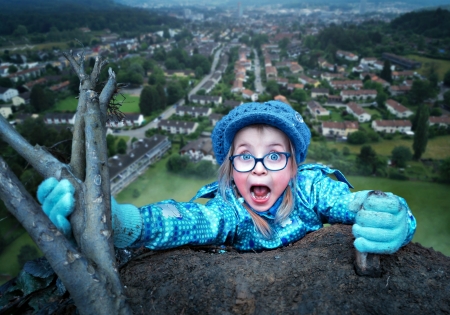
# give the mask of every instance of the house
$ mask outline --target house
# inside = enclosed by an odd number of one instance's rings
[[[12,98],[12,102],[14,106],[19,106],[23,104],[29,104],[30,102],[30,92],[26,92],[19,94],[19,95]]]
[[[430,116],[429,119],[429,124],[430,126],[437,125],[440,127],[444,127],[448,128],[450,125],[450,116],[439,116],[441,117]]]
[[[328,89],[324,88],[312,88],[311,91],[311,96],[312,98],[316,98],[320,96],[323,96],[328,97],[329,91]]]
[[[290,65],[290,69],[291,73],[295,74],[303,72],[303,68],[302,66],[297,63],[299,62],[291,62]]]
[[[162,130],[170,132],[172,134],[189,134],[194,133],[198,126],[198,122],[190,122],[171,120],[164,120],[164,119],[158,122],[158,128]]]
[[[392,96],[394,96],[406,94],[411,90],[411,87],[406,85],[391,85],[389,88],[389,90]]]
[[[344,59],[350,61],[358,61],[359,57],[356,55],[350,52],[341,50],[337,50],[336,52],[336,56]]]
[[[342,102],[342,97],[339,95],[328,95],[327,98],[327,104],[341,104]]]
[[[390,113],[394,114],[396,117],[401,118],[406,118],[414,114],[411,110],[392,99],[388,99],[386,102],[386,107]]]
[[[220,121],[223,117],[225,115],[214,113],[213,113],[209,115],[209,119],[213,127],[214,126],[215,126],[219,120]]]
[[[211,80],[206,81],[203,85],[202,85],[200,89],[201,89],[205,90],[206,94],[210,93],[214,87],[215,86],[215,82]]]
[[[280,78],[282,77],[276,79],[277,84],[282,86],[283,88],[286,87],[289,82],[288,79],[284,78]]]
[[[206,107],[182,106],[177,106],[176,109],[176,114],[180,116],[189,115],[194,117],[198,117],[202,116],[204,117],[208,116],[212,113],[212,109],[210,107]]]
[[[147,167],[160,159],[171,147],[171,143],[168,139],[168,137],[156,134],[149,138],[141,139],[133,143],[130,152],[127,154],[116,155],[108,159],[109,170],[111,195],[115,195],[125,188],[147,169]]]
[[[35,67],[23,70],[10,74],[7,76],[10,80],[14,82],[18,82],[19,80],[23,81],[27,81],[33,78],[39,77],[42,73],[43,68],[41,67]]]
[[[67,90],[70,84],[69,80],[50,86],[49,89],[54,92],[55,92]]]
[[[289,103],[286,97],[282,95],[277,95],[274,97],[274,101],[275,100],[282,102],[286,104],[290,104]]]
[[[391,61],[391,63],[397,64],[407,69],[412,69],[419,68],[421,67],[421,63],[417,61],[409,59],[390,53],[382,53],[382,57],[387,60]]]
[[[358,90],[362,88],[363,86],[363,82],[360,80],[333,80],[329,82],[331,86],[335,89],[350,89],[350,88]]]
[[[335,136],[346,137],[351,133],[358,131],[359,127],[359,123],[357,122],[351,121],[335,122],[323,121],[321,127],[323,136]]]
[[[360,100],[375,99],[377,95],[377,91],[375,90],[342,90],[340,94],[342,98],[343,101],[356,99]]]
[[[15,97],[19,95],[19,93],[17,89],[11,88],[0,87],[0,100],[6,102],[10,101],[13,97]]]
[[[44,117],[44,123],[49,124],[69,124],[73,125],[75,122],[76,114],[74,113],[46,113]]]
[[[0,114],[6,119],[8,119],[10,115],[14,114],[13,113],[12,110],[11,105],[0,105]]]
[[[360,123],[366,122],[371,120],[371,115],[364,110],[361,106],[354,102],[349,102],[347,105],[347,112],[351,114],[355,117],[357,118]]]
[[[190,160],[195,161],[206,160],[211,162],[214,164],[216,163],[214,154],[212,146],[212,139],[209,137],[202,137],[196,140],[191,141],[180,150],[180,155],[185,155],[189,156]]]
[[[298,78],[299,82],[306,85],[307,84],[309,84],[315,87],[318,87],[320,85],[320,81],[310,78],[304,75],[300,75]]]
[[[266,66],[265,68],[266,74],[266,78],[269,79],[273,78],[277,78],[278,75],[277,70],[275,67],[271,66]]]
[[[417,72],[410,70],[407,70],[403,71],[393,71],[392,74],[392,78],[395,79],[408,78],[412,78],[417,75]]]
[[[220,105],[222,102],[222,98],[221,96],[217,96],[197,95],[191,95],[190,97],[190,101],[197,104],[204,105],[209,104]]]
[[[222,78],[222,73],[219,71],[215,71],[213,75],[211,76],[210,80],[214,81],[216,84],[219,83]]]
[[[233,109],[234,108],[238,106],[243,103],[242,101],[226,100],[225,102],[224,100],[223,106],[230,107]]]
[[[321,106],[320,103],[319,103],[315,101],[309,101],[307,104],[307,108],[312,116],[315,118],[316,118],[319,116],[329,116],[330,114],[330,112]]]
[[[254,102],[256,102],[258,99],[258,94],[248,89],[244,89],[242,92],[242,97],[245,99],[250,99]]]
[[[373,66],[378,60],[377,58],[369,57],[363,57],[365,58],[361,58],[360,63],[360,65],[365,66]]]
[[[291,92],[295,90],[296,89],[303,89],[304,87],[304,85],[303,84],[295,83],[293,84],[288,84],[287,86],[287,90]]]
[[[233,83],[233,85],[231,89],[232,94],[233,93],[237,93],[241,92],[244,88],[243,85],[243,81],[239,80],[235,80]]]
[[[408,120],[376,120],[372,121],[372,127],[375,131],[380,132],[393,133],[398,132],[402,133],[406,133],[411,131],[412,123]]]
[[[110,128],[121,128],[125,126],[133,127],[136,126],[140,126],[143,122],[145,117],[141,114],[129,113],[124,113],[124,118],[120,121],[116,120],[113,118],[107,121],[106,126]]]
[[[321,74],[321,79],[329,81],[337,79],[344,79],[344,75],[340,73],[335,73],[325,72]]]

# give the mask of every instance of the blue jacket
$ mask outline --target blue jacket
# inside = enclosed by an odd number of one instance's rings
[[[132,246],[144,246],[156,250],[176,247],[188,244],[195,245],[230,245],[241,251],[271,249],[286,245],[302,238],[308,233],[320,229],[324,223],[336,223],[353,224],[359,207],[354,206],[355,200],[359,201],[357,195],[363,192],[350,193],[349,188],[353,188],[340,171],[333,170],[325,166],[313,164],[305,164],[298,167],[297,188],[295,194],[295,208],[284,222],[276,223],[270,216],[267,220],[273,232],[271,238],[267,239],[257,231],[249,214],[230,188],[226,193],[226,201],[218,191],[218,186],[216,182],[202,187],[194,198],[189,202],[177,202],[173,200],[167,200],[144,206],[139,209],[142,217],[142,228],[140,237]],[[413,237],[416,227],[416,221],[404,199],[399,197],[402,204],[408,211],[409,230],[403,245],[407,244]],[[211,198],[205,205],[192,201],[199,198]],[[329,177],[333,173],[338,180],[334,180]]]

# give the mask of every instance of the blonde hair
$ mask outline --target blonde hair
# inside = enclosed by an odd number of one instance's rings
[[[294,208],[295,204],[295,199],[294,194],[297,188],[297,182],[296,178],[297,170],[297,163],[295,159],[295,150],[293,144],[287,136],[289,143],[289,148],[291,155],[291,179],[290,183],[286,188],[285,194],[281,204],[275,216],[275,222],[278,223],[283,222],[290,214]],[[227,189],[232,189],[236,197],[240,197],[237,188],[232,183],[233,179],[232,177],[233,169],[232,165],[229,161],[229,157],[233,155],[234,149],[234,141],[222,164],[219,169],[218,181],[219,191],[222,197],[227,201],[226,192]],[[252,210],[245,204],[243,204],[244,207],[250,215],[255,226],[260,233],[266,238],[270,238],[272,234],[272,231],[267,221]],[[248,128],[255,128],[259,131],[261,131],[265,128],[277,128],[264,124],[256,124],[244,127],[242,130]]]

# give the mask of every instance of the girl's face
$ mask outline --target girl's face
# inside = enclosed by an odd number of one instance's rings
[[[257,163],[253,170],[244,173],[238,172],[233,168],[233,179],[241,195],[250,206],[255,210],[259,212],[267,211],[284,192],[290,180],[293,176],[291,166],[291,159],[294,157],[290,157],[285,168],[278,171],[270,171],[265,168],[261,162]],[[234,150],[233,155],[245,154],[247,153],[252,155],[256,158],[261,158],[265,155],[271,152],[290,152],[290,147],[288,138],[283,132],[275,128],[268,126],[262,128],[250,127],[244,128],[237,133],[233,141]]]

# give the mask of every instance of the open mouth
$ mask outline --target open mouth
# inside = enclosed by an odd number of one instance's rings
[[[252,186],[250,190],[252,198],[256,201],[259,202],[263,202],[269,199],[271,192],[270,188],[266,186]]]

